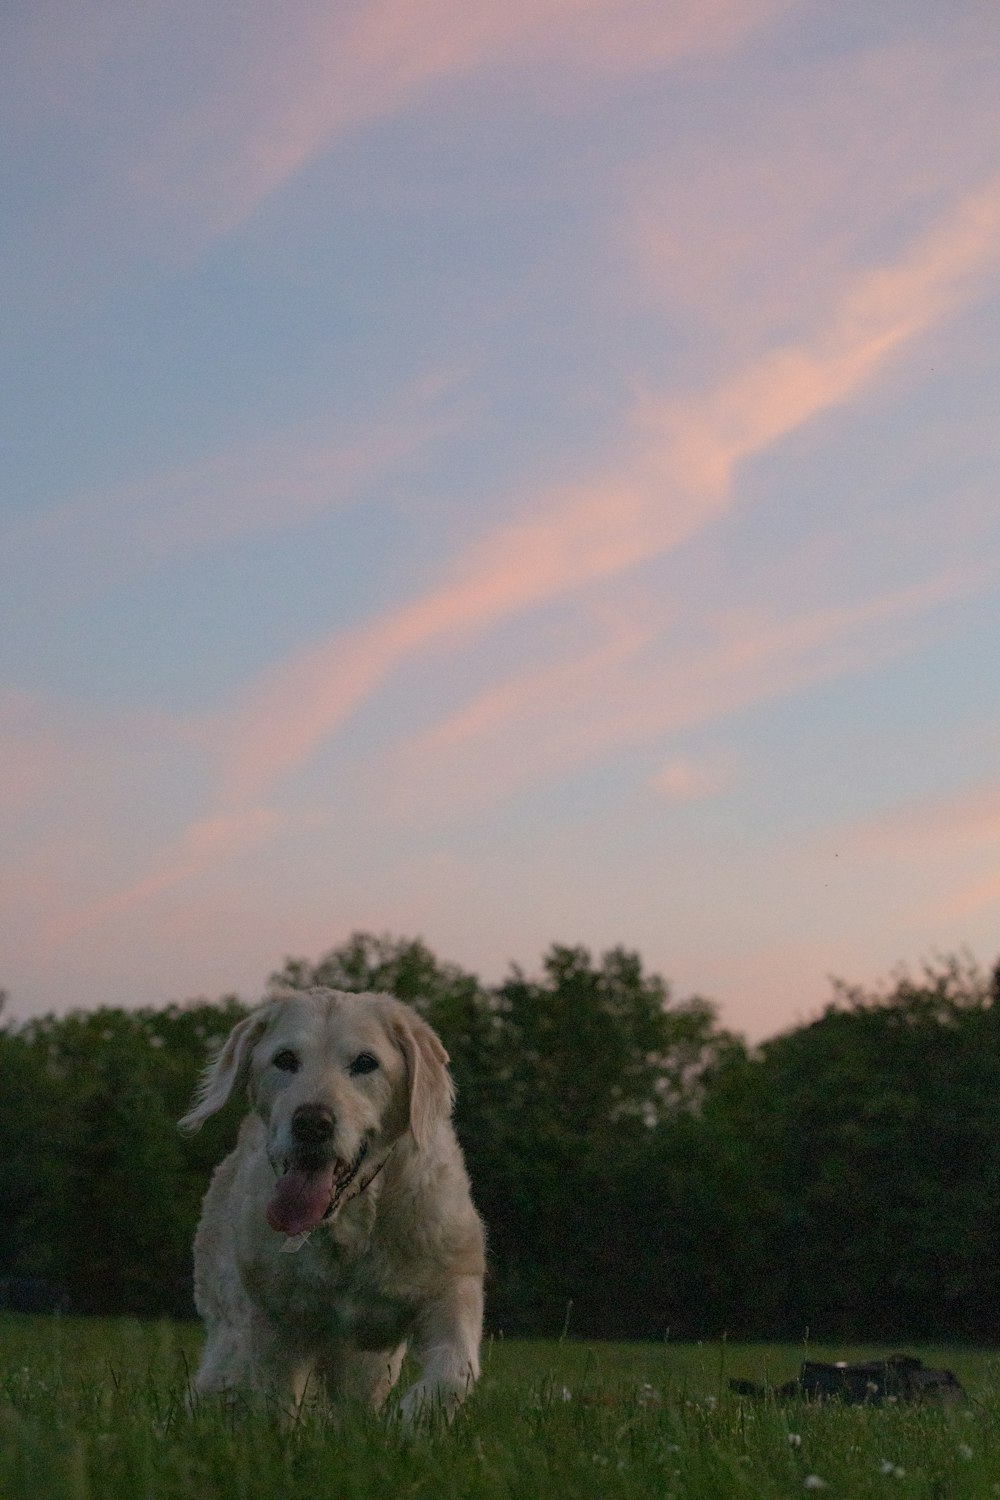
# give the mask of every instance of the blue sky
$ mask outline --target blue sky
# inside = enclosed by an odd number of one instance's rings
[[[823,4],[816,0],[429,0],[262,4],[37,0],[9,11],[0,73],[4,411],[0,423],[0,922],[13,1013],[259,989],[287,953],[315,957],[358,927],[414,935],[493,982],[555,941],[634,946],[679,992],[709,994],[729,1025],[762,1037],[818,1011],[834,974],[868,983],[962,945],[992,964],[1000,911],[998,363],[1000,296],[1000,18],[992,2]]]

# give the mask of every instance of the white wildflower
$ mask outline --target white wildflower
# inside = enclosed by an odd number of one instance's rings
[[[905,1477],[905,1468],[889,1460],[883,1460],[880,1466],[880,1472],[883,1476],[901,1479]]]
[[[787,1440],[790,1447],[797,1449],[801,1447],[802,1443],[802,1439],[801,1434],[794,1432],[789,1432],[787,1435]]]
[[[966,1443],[963,1442],[958,1445],[958,1453],[960,1458],[967,1461],[973,1459],[973,1449]]]
[[[819,1476],[815,1474],[808,1474],[803,1481],[803,1488],[812,1491],[818,1491],[828,1488],[828,1483]]]
[[[572,1400],[572,1392],[567,1387],[563,1386],[561,1390],[561,1399],[564,1403]]]

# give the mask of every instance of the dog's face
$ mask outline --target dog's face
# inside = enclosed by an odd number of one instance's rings
[[[272,1227],[292,1235],[313,1228],[320,1220],[332,1218],[365,1172],[374,1169],[408,1126],[408,1094],[405,1059],[376,1003],[331,996],[316,1000],[290,999],[278,1002],[274,1015],[252,1054],[250,1065],[251,1097],[267,1128],[267,1151],[278,1182],[267,1214]]]
[[[306,1232],[331,1219],[380,1169],[393,1147],[408,1131],[419,1148],[450,1109],[452,1096],[445,1051],[434,1033],[410,1008],[386,996],[317,990],[280,996],[237,1025],[205,1079],[200,1100],[181,1123],[192,1130],[223,1104],[237,1083],[246,1080],[252,1105],[265,1124],[267,1154],[276,1175],[276,1188],[266,1213],[272,1229],[291,1235]]]

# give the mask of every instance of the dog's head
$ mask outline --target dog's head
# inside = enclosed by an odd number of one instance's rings
[[[236,1025],[204,1077],[195,1103],[179,1124],[192,1132],[227,1101],[234,1089],[246,1083],[252,1105],[265,1124],[268,1156],[279,1180],[266,1213],[272,1228],[293,1236],[331,1219],[384,1162],[395,1143],[408,1133],[418,1148],[426,1148],[454,1101],[445,1050],[432,1029],[409,1007],[388,996],[316,989],[279,995]]]

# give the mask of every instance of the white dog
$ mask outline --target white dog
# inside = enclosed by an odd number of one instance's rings
[[[237,1148],[215,1169],[195,1240],[195,1301],[208,1333],[195,1385],[199,1392],[245,1392],[294,1411],[313,1371],[324,1378],[332,1396],[355,1396],[379,1406],[396,1381],[409,1343],[421,1370],[401,1404],[406,1417],[437,1407],[450,1414],[478,1378],[483,1301],[484,1235],[451,1121],[453,1094],[446,1053],[435,1033],[412,1009],[389,996],[317,989],[279,995],[235,1026],[180,1126],[192,1132],[225,1103],[234,1088],[246,1082],[253,1111],[242,1123]]]

